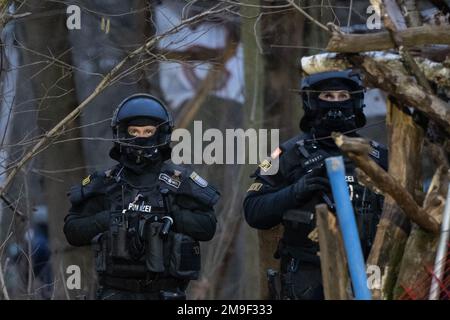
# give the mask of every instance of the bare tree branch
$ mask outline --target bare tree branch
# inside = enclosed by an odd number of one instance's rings
[[[371,148],[365,139],[359,138],[350,138],[338,133],[333,133],[332,135],[335,142],[342,151],[352,159],[355,163],[371,180],[384,194],[389,196],[394,199],[399,206],[408,217],[422,228],[435,234],[439,233],[439,224],[434,217],[430,216],[427,212],[416,203],[412,195],[402,187],[400,183],[393,177],[376,164],[368,155]]]
[[[344,34],[336,32],[333,32],[327,47],[326,50],[332,52],[355,53],[369,51],[379,51],[392,49],[397,46],[390,36],[388,31],[369,34]],[[407,48],[417,47],[422,45],[435,44],[450,45],[450,25],[438,26],[428,26],[412,27],[396,32],[396,38],[401,40],[402,44]]]
[[[298,5],[296,4],[294,0],[287,0],[290,4],[306,17],[308,19],[319,27],[327,32],[329,32],[329,29],[324,25],[315,19],[310,15],[303,9]]]
[[[302,71],[308,74],[349,68],[352,66],[349,62],[342,54],[330,53],[324,53],[311,56],[306,56],[301,59]],[[450,88],[450,68],[446,67],[445,64],[431,61],[420,57],[416,57],[415,60],[427,79],[429,81],[433,82],[439,86]],[[363,57],[369,57],[373,59],[377,62],[385,65],[389,68],[400,70],[406,74],[406,71],[402,64],[400,55],[376,51],[377,52],[369,52],[360,54]]]
[[[400,55],[402,56],[404,65],[409,74],[413,75],[416,79],[419,85],[420,85],[429,93],[434,93],[429,83],[413,58],[407,48],[404,47],[403,40],[399,37],[397,37],[397,32],[403,30],[407,29],[406,21],[402,14],[400,9],[395,1],[391,0],[392,1],[385,1],[385,8],[386,14],[383,15],[384,19],[384,23],[389,32],[392,39],[396,45],[399,49]],[[394,23],[395,20],[398,23]]]
[[[389,68],[369,57],[355,56],[350,56],[349,61],[356,66],[362,68],[370,83],[375,87],[380,88],[389,93],[403,103],[425,113],[439,124],[450,134],[450,105],[433,94],[425,92],[422,87],[413,81],[410,77],[399,70]]]
[[[10,300],[8,292],[6,286],[4,278],[3,270],[1,262],[0,263],[0,285],[2,289],[3,296],[5,300]]]

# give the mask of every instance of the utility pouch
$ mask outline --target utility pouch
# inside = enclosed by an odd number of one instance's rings
[[[91,242],[93,250],[94,250],[95,264],[96,271],[100,274],[106,272],[107,268],[107,254],[105,248],[104,249],[103,238],[104,234],[102,233],[94,237]]]
[[[147,268],[150,272],[161,273],[165,271],[164,260],[164,241],[160,235],[160,231],[163,223],[159,222],[152,222],[146,224],[145,240],[146,244],[145,255],[145,260]]]
[[[169,273],[174,277],[181,279],[192,280],[196,280],[199,276],[201,263],[200,246],[199,242],[188,236],[180,233],[171,233],[170,237],[172,243],[169,264]]]
[[[130,277],[130,275],[137,277],[143,277],[147,274],[147,269],[144,262],[131,260],[128,253],[124,254],[117,254],[123,249],[110,247],[113,245],[117,245],[119,241],[112,238],[112,231],[108,231],[95,237],[92,241],[95,257],[95,263],[96,271],[100,274],[105,274],[117,277]]]
[[[108,239],[110,252],[109,255],[113,258],[130,259],[127,248],[128,248],[127,243],[127,222],[125,216],[122,214],[113,214],[112,216]]]

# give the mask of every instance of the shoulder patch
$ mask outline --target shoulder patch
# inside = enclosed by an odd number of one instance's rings
[[[164,173],[160,173],[159,177],[159,181],[160,180],[164,182],[170,186],[175,188],[177,189],[180,187],[181,183],[181,181],[177,179],[175,179]]]
[[[372,150],[370,152],[371,155],[378,159],[380,159],[380,154],[379,150],[378,150],[374,148],[372,148]]]
[[[380,144],[378,142],[371,140],[370,139],[369,143],[371,147],[370,155],[371,155],[377,159],[380,159]]]
[[[208,182],[200,176],[194,171],[193,171],[190,176],[190,179],[194,181],[199,186],[204,188],[204,187],[208,186]]]
[[[71,187],[69,192],[69,196],[70,200],[73,204],[77,204],[90,198],[96,196],[103,195],[108,191],[106,191],[108,183],[105,178],[106,176],[104,172],[95,171],[91,174],[87,176],[79,183]]]
[[[266,159],[260,163],[259,166],[264,172],[268,172],[269,170],[272,166],[271,162],[268,160]]]
[[[263,185],[262,183],[253,183],[249,188],[247,191],[248,192],[253,191],[258,192],[260,190]]]
[[[87,177],[83,179],[81,183],[83,185],[81,186],[85,186],[88,185],[91,181],[91,175],[88,175]]]

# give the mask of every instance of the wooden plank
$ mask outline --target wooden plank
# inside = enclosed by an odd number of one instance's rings
[[[325,204],[321,204],[316,206],[317,225],[319,238],[321,267],[325,299],[328,300],[347,300],[351,298],[348,291],[350,287],[349,278],[347,268],[347,262],[341,234],[337,225],[337,221],[334,215],[330,212]]]

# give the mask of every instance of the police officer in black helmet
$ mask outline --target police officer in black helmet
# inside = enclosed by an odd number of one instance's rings
[[[272,153],[271,157],[263,162],[253,176],[254,182],[248,190],[244,202],[245,219],[251,227],[262,229],[269,229],[281,223],[284,227],[283,235],[274,258],[280,259],[280,272],[281,288],[280,292],[274,292],[275,284],[269,284],[272,299],[324,299],[323,292],[318,243],[314,236],[315,224],[315,206],[320,203],[326,203],[333,212],[334,205],[329,182],[327,178],[324,161],[327,157],[343,155],[330,136],[332,132],[341,132],[351,136],[358,136],[356,130],[364,126],[366,121],[363,111],[364,88],[358,75],[351,70],[319,73],[304,78],[301,87],[303,101],[304,115],[299,125],[303,133],[283,143]],[[355,166],[349,159],[344,157],[351,200],[354,207],[362,246],[366,258],[370,250],[382,209],[383,198],[358,183],[354,174]],[[371,141],[372,151],[370,155],[378,164],[387,170],[387,150],[378,143]],[[271,270],[270,279],[275,274]],[[276,160],[278,165],[274,166]]]
[[[200,269],[200,250],[199,241],[210,241],[215,233],[216,221],[213,208],[219,198],[219,193],[204,179],[188,168],[170,163],[170,139],[173,126],[171,115],[161,101],[148,94],[136,94],[125,99],[115,111],[112,121],[114,144],[109,156],[118,161],[117,165],[105,172],[96,172],[88,176],[78,185],[72,187],[69,194],[72,205],[65,220],[64,231],[68,242],[75,246],[93,245],[99,281],[98,299],[185,299],[185,290],[190,280],[197,279]]]

